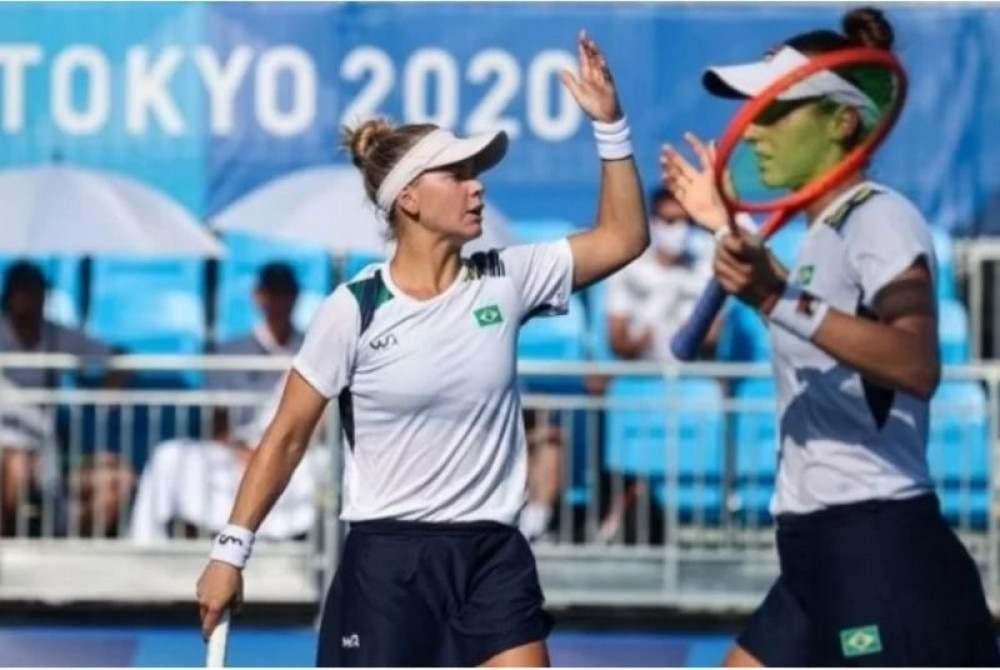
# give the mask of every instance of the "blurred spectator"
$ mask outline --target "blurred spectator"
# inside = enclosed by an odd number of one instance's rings
[[[690,223],[686,213],[668,190],[661,188],[652,193],[650,200],[650,246],[640,257],[608,279],[606,298],[608,341],[613,353],[624,359],[664,362],[675,360],[668,346],[671,338],[685,322],[711,276],[710,262],[713,242],[711,236]],[[651,527],[649,542],[662,543],[662,513],[643,482],[633,477],[624,477],[619,487],[613,487],[606,475],[602,480],[602,500],[609,500],[597,537],[601,541],[610,542],[620,540],[630,543],[638,541],[639,502],[645,500]],[[717,318],[703,344],[705,350],[712,350],[718,338],[721,320]]]
[[[301,345],[303,336],[293,325],[292,317],[299,291],[299,286],[291,266],[281,262],[273,262],[262,266],[254,292],[254,300],[263,317],[250,334],[218,344],[215,350],[217,354],[232,355],[261,356],[267,355],[293,356]],[[226,371],[212,371],[207,378],[207,387],[211,390],[269,391],[283,375],[282,371],[242,370]],[[224,438],[228,435],[230,423],[224,413],[216,413],[216,435]],[[232,423],[237,425],[249,422],[254,414],[252,408],[243,408],[237,412]]]
[[[528,452],[528,466],[527,501],[518,518],[518,526],[524,536],[530,541],[538,540],[549,530],[552,523],[562,487],[562,457],[565,439],[562,431],[549,412],[541,410],[525,410],[524,415]]]
[[[186,526],[185,532],[218,531],[224,526],[244,470],[276,408],[284,383],[284,373],[279,370],[228,370],[210,372],[206,383],[210,390],[269,392],[269,401],[258,407],[217,408],[214,414],[211,440],[181,439],[169,440],[156,447],[142,475],[133,512],[131,535],[136,543],[148,544],[168,537],[168,523],[179,522]],[[300,288],[290,265],[274,261],[261,268],[254,292],[254,298],[263,318],[248,335],[222,343],[216,347],[216,354],[258,356],[293,356],[304,336],[293,327],[292,316]],[[300,535],[311,527],[315,514],[314,478],[308,474],[311,466],[306,464],[298,469],[285,493],[260,530],[263,536],[278,539]],[[315,457],[308,456],[305,462],[312,463]]]
[[[228,437],[207,440],[177,439],[166,441],[156,447],[141,476],[130,526],[131,539],[138,544],[151,544],[168,538],[170,523],[180,522],[186,535],[218,532],[225,526],[243,474],[253,452],[276,411],[285,380],[282,374],[273,388],[268,400],[254,411],[250,422],[237,428]],[[257,537],[275,540],[295,538],[306,534],[315,524],[317,506],[316,495],[320,478],[329,471],[329,449],[312,447],[294,472],[288,485],[258,530]]]
[[[13,535],[16,529],[18,509],[24,511],[30,528],[36,533],[38,520],[36,511],[27,508],[30,503],[38,503],[38,489],[44,479],[50,479],[55,469],[54,457],[56,451],[53,420],[49,413],[34,406],[13,402],[8,396],[16,391],[16,387],[5,377],[0,374],[0,529],[3,535]]]
[[[667,190],[659,189],[651,196],[650,247],[640,257],[608,279],[606,304],[608,339],[611,348],[620,358],[658,361],[674,360],[669,348],[669,339],[685,321],[710,277],[710,237],[689,223],[686,213]],[[711,348],[717,337],[719,327],[717,322],[709,334],[705,345]]]
[[[111,354],[111,348],[78,330],[65,327],[44,319],[44,310],[47,282],[40,268],[31,262],[21,260],[10,265],[5,276],[0,304],[3,312],[0,322],[0,351],[16,353],[36,353],[55,352],[99,359]],[[52,369],[30,368],[17,368],[3,371],[8,379],[18,386],[53,388],[58,384],[58,375]]]
[[[0,520],[5,534],[11,533],[19,510],[28,516],[33,528],[37,517],[40,486],[55,486],[61,473],[53,418],[49,410],[7,401],[0,409],[4,430],[0,434]],[[64,327],[43,319],[47,285],[43,272],[34,264],[24,260],[13,263],[7,270],[0,299],[2,318],[0,322],[0,353],[68,353],[99,363],[113,352],[110,348],[77,330]],[[80,491],[79,517],[76,521],[84,534],[106,534],[115,532],[118,512],[124,497],[129,496],[135,480],[131,467],[113,454],[103,452],[89,457],[69,475],[74,480],[70,490]],[[59,384],[59,375],[52,368],[13,368],[4,370],[4,393],[9,396],[16,393],[16,388],[56,388]],[[124,377],[119,375],[105,379],[108,384],[119,384]]]

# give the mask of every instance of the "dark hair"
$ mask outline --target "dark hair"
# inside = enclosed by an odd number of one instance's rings
[[[270,262],[261,267],[258,277],[257,290],[289,295],[297,295],[299,291],[299,284],[292,268],[289,264],[282,262]]]
[[[871,7],[861,7],[847,12],[842,19],[843,34],[828,30],[820,30],[799,34],[785,41],[786,45],[808,55],[831,52],[850,48],[867,47],[891,51],[894,43],[894,31],[881,11]],[[880,112],[884,112],[892,101],[894,90],[893,77],[886,69],[877,66],[862,65],[837,68],[836,72],[871,97]]]
[[[342,144],[350,152],[353,164],[362,172],[365,191],[372,202],[377,203],[377,192],[386,176],[407,151],[413,147],[419,140],[437,128],[434,124],[411,124],[395,127],[386,119],[372,119],[362,123],[353,129],[345,127],[342,132]],[[390,224],[394,224],[393,213],[389,212],[387,216]]]
[[[8,268],[5,274],[2,292],[0,296],[0,305],[6,308],[10,298],[16,291],[33,290],[44,292],[47,288],[48,284],[42,271],[38,265],[30,261],[22,259],[14,262]]]

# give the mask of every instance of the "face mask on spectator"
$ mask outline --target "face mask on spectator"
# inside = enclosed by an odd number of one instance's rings
[[[683,254],[686,248],[687,224],[683,222],[666,223],[658,219],[654,219],[651,228],[651,241],[656,249],[672,256],[679,256]]]

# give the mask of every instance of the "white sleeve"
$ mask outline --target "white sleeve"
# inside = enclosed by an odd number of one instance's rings
[[[339,394],[342,389],[350,384],[355,362],[360,326],[360,312],[355,298],[345,285],[340,285],[322,304],[313,319],[306,333],[302,345],[291,366],[311,385],[326,398],[331,398]]]
[[[936,282],[937,265],[931,233],[922,216],[910,203],[899,196],[891,193],[877,195],[862,205],[858,212],[845,223],[844,235],[847,249],[847,263],[862,292],[862,300],[865,307],[871,308],[875,298],[881,290],[922,257],[927,261],[933,281]]]
[[[521,298],[522,306],[522,315],[555,315],[567,313],[573,282],[573,259],[568,239],[563,239],[553,242],[513,246],[500,251],[500,255],[505,271],[514,282]]]

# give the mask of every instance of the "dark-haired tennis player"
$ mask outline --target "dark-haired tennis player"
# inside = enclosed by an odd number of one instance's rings
[[[811,666],[820,665],[937,666],[1000,665],[996,642],[976,565],[940,513],[927,464],[928,403],[940,379],[934,286],[936,265],[930,233],[920,213],[901,195],[859,173],[806,208],[809,229],[793,267],[787,271],[744,234],[721,236],[714,262],[715,276],[726,290],[760,311],[771,332],[780,421],[780,455],[772,511],[776,518],[781,574],[726,658],[727,665]],[[756,154],[765,185],[797,190],[837,164],[863,138],[892,98],[890,72],[872,66],[851,66],[808,78],[773,103],[747,132],[745,138]],[[856,9],[845,15],[844,34],[823,30],[795,36],[760,62],[709,69],[703,81],[712,93],[728,97],[751,97],[814,54],[861,46],[891,49],[892,29],[878,10]],[[714,187],[713,149],[688,135],[702,166],[697,170],[670,147],[663,155],[666,182],[694,219],[715,230],[725,229],[729,218]]]
[[[337,397],[347,436],[343,516],[352,525],[325,607],[319,642],[318,665],[433,666],[540,666],[549,663],[545,642],[550,629],[531,549],[513,523],[526,497],[526,444],[515,370],[516,339],[520,325],[532,316],[565,312],[571,291],[601,279],[636,258],[648,245],[648,230],[627,127],[608,66],[593,40],[580,34],[580,74],[563,73],[563,82],[594,123],[602,174],[596,227],[567,239],[462,257],[461,245],[481,235],[484,190],[478,175],[501,160],[508,143],[503,132],[462,139],[433,125],[394,126],[374,119],[347,133],[345,139],[371,198],[384,214],[399,244],[391,261],[369,267],[333,292],[318,314],[295,361],[278,412],[245,473],[228,527],[216,538],[211,560],[198,585],[204,632],[209,635],[223,609],[239,597],[243,566],[256,529],[291,475],[328,400]]]

